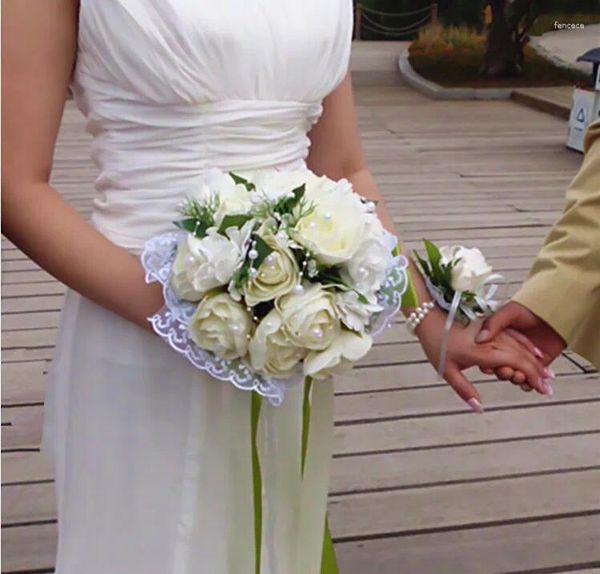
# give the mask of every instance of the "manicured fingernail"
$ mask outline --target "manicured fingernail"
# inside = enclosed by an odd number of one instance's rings
[[[550,368],[546,367],[545,367],[543,372],[545,377],[550,379],[554,379],[556,378],[555,374]]]
[[[489,338],[491,333],[487,330],[481,330],[476,336],[475,340],[477,343],[481,343],[486,342]]]
[[[544,358],[544,354],[543,353],[538,347],[534,347],[534,353],[538,358],[542,359]]]
[[[475,398],[472,398],[467,401],[469,405],[473,411],[479,414],[481,414],[484,412],[484,408],[480,401]]]
[[[552,396],[553,392],[553,391],[549,384],[547,384],[544,380],[540,378],[538,381],[538,384],[542,391],[544,395]]]

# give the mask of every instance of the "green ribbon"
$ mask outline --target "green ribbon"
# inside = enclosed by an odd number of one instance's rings
[[[251,411],[251,433],[252,455],[253,479],[254,516],[255,536],[255,570],[256,574],[260,574],[261,559],[262,525],[262,484],[261,471],[257,443],[258,425],[262,401],[262,396],[252,390]]]
[[[258,393],[252,392],[251,431],[254,499],[254,512],[256,555],[255,573],[260,574],[261,558],[262,516],[262,482],[260,464],[258,453],[257,441],[258,425],[262,401],[262,397]],[[310,427],[310,418],[311,412],[310,397],[313,381],[310,377],[306,377],[304,386],[302,438],[301,453],[301,468],[303,473],[305,463]],[[325,519],[323,547],[321,565],[321,574],[339,574],[339,570],[327,517]]]

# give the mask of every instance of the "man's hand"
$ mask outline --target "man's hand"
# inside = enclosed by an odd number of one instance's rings
[[[523,334],[534,346],[533,351],[546,365],[550,364],[561,352],[566,346],[565,342],[553,328],[527,308],[511,300],[497,312],[484,322],[475,340],[479,343],[484,343],[494,339],[500,332],[504,331],[526,344]],[[499,379],[510,380],[516,384],[522,385],[525,390],[530,390],[519,377],[515,380],[516,372],[509,367],[502,367],[493,371]],[[492,374],[487,368],[484,372]],[[552,377],[552,373],[548,369],[548,374]]]

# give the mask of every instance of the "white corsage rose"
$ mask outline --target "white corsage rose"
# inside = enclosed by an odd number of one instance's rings
[[[253,272],[243,290],[246,302],[249,306],[254,306],[261,302],[269,301],[290,292],[298,282],[299,270],[295,259],[290,249],[286,246],[284,241],[279,239],[275,235],[266,234],[262,238],[272,251]]]
[[[351,259],[343,266],[341,271],[343,279],[364,295],[372,302],[374,301],[374,293],[380,289],[385,279],[393,260],[391,244],[384,232],[380,222],[376,217],[370,214],[368,216],[364,241]]]
[[[189,322],[188,329],[192,340],[201,348],[213,352],[218,356],[227,359],[236,359],[246,355],[248,348],[248,340],[252,330],[253,324],[251,316],[241,304],[235,301],[226,293],[218,293],[206,296],[199,304]]]
[[[336,314],[334,294],[322,288],[320,284],[313,284],[305,288],[301,294],[291,293],[279,298],[276,302],[276,307],[280,313],[285,332],[293,343],[300,347],[315,350],[322,350],[329,346],[338,335],[341,327]]]
[[[331,265],[336,265],[350,260],[357,251],[363,241],[367,218],[367,208],[358,195],[353,193],[351,184],[345,179],[335,183],[326,178],[319,178],[314,177],[308,179],[305,196],[308,201],[313,201],[315,209],[300,219],[292,233],[293,238],[301,245],[314,254],[320,263]]]
[[[441,263],[446,265],[453,261],[460,259],[452,269],[451,286],[456,291],[469,291],[474,293],[478,293],[483,289],[485,282],[492,273],[493,269],[487,262],[484,256],[480,250],[476,248],[467,248],[460,246],[455,246],[449,247],[440,247]]]
[[[304,374],[318,380],[328,378],[333,375],[344,373],[351,369],[353,364],[365,356],[369,351],[372,345],[372,339],[369,335],[356,333],[344,330],[334,340],[330,346],[321,352],[310,352],[304,361]]]
[[[293,344],[283,330],[281,316],[278,310],[273,309],[264,317],[257,327],[248,347],[251,365],[253,369],[267,376],[279,378],[289,378],[295,373],[298,363],[304,358],[306,351]]]
[[[171,274],[171,285],[175,293],[179,298],[192,301],[198,301],[210,290],[228,283],[236,270],[241,265],[248,238],[251,232],[251,221],[241,229],[232,228],[229,232],[229,236],[220,235],[215,228],[209,229],[207,234],[204,238],[200,239],[191,234],[187,234],[184,240],[180,243]]]

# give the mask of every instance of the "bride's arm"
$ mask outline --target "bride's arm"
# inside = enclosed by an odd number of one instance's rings
[[[323,116],[309,134],[311,145],[307,166],[317,174],[324,174],[333,179],[345,178],[351,181],[357,192],[376,203],[379,217],[386,228],[397,236],[390,213],[367,166],[361,145],[352,91],[351,81],[349,73],[341,84],[323,101]],[[475,365],[481,366],[485,364],[514,365],[526,374],[528,382],[542,392],[543,367],[533,354],[507,337],[494,340],[490,346],[480,351],[474,341],[474,328],[467,329],[454,324],[450,341],[444,377],[457,393],[477,411],[480,398],[478,392],[462,373],[462,369]],[[437,367],[446,318],[446,313],[436,306],[417,329],[416,333],[429,360]],[[412,276],[418,300],[422,302],[431,300],[421,275],[416,268],[413,261],[409,258]],[[415,309],[404,306],[402,310],[406,316]]]
[[[54,148],[76,53],[78,5],[74,0],[18,0],[2,4],[2,232],[32,259],[59,280],[92,300],[143,327],[152,329],[145,319],[162,305],[162,297],[158,284],[145,285],[143,268],[137,258],[113,244],[86,222],[49,184]]]

